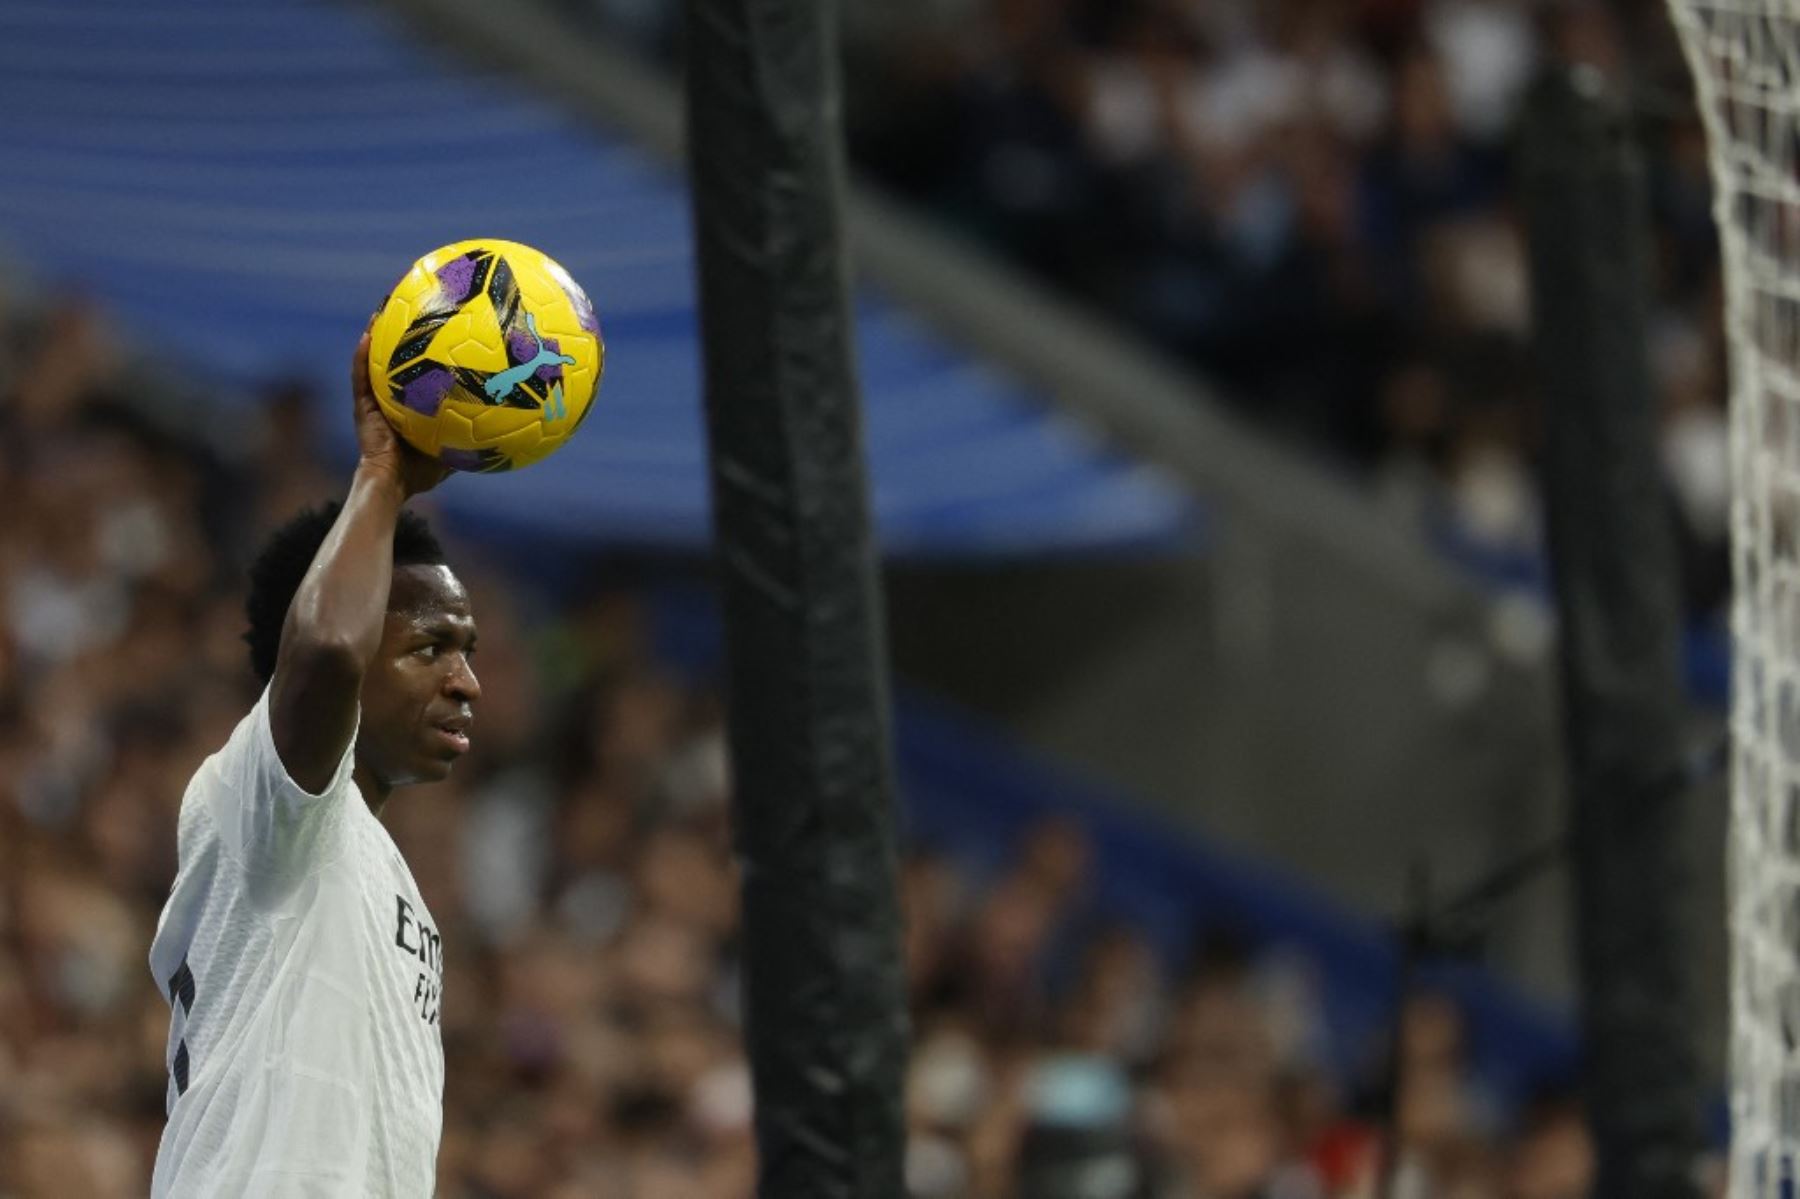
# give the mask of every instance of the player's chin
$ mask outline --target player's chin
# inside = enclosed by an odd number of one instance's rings
[[[418,771],[424,781],[437,781],[448,777],[456,765],[468,751],[466,739],[459,745],[445,745],[441,739],[432,738],[417,757]]]
[[[421,782],[436,782],[446,780],[453,772],[457,759],[440,756],[424,760],[417,772]]]

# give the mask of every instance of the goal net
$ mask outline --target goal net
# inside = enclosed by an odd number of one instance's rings
[[[1800,173],[1800,0],[1668,0],[1693,76],[1708,137],[1724,269],[1731,398],[1734,594],[1733,603],[1732,792],[1729,831],[1728,917],[1731,955],[1731,1194],[1738,1199],[1793,1195],[1800,1166]]]

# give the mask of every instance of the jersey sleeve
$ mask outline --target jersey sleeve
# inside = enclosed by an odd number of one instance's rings
[[[265,876],[272,882],[295,881],[337,856],[346,824],[346,805],[354,800],[351,778],[360,707],[348,745],[329,782],[319,794],[310,793],[291,778],[274,745],[270,715],[270,691],[266,686],[255,707],[237,726],[221,752],[215,756],[207,790],[211,814],[226,852],[253,875]]]

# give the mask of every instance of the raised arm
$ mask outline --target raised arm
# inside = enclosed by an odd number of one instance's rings
[[[368,381],[367,358],[369,339],[366,331],[354,351],[351,380],[360,457],[345,503],[294,598],[285,619],[270,694],[270,724],[275,748],[290,777],[306,791],[317,794],[328,785],[354,733],[363,675],[380,644],[391,583],[394,533],[400,509],[407,499],[436,485],[448,473],[441,465],[402,442],[375,403]]]

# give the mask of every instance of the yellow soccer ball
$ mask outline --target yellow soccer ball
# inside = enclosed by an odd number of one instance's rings
[[[589,412],[604,369],[604,349],[592,303],[563,267],[537,249],[504,239],[473,239],[443,247],[419,259],[384,300],[370,332],[369,375],[376,401],[401,436],[414,447],[456,470],[490,472],[518,469],[547,457],[565,443]]]

